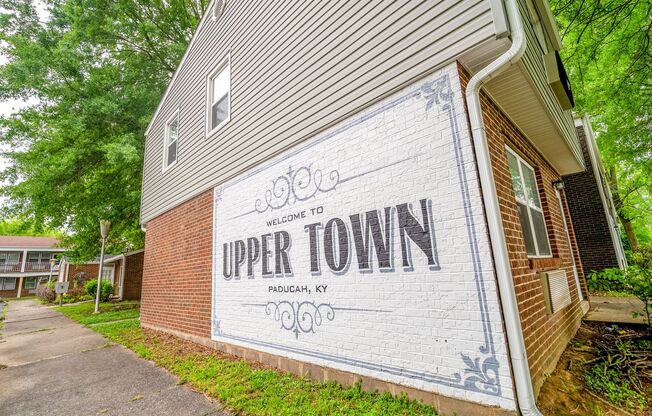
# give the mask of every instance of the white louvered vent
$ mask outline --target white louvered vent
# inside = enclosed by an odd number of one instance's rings
[[[555,270],[553,271],[543,272],[541,276],[542,284],[547,307],[550,313],[555,313],[566,306],[570,305],[571,301],[570,293],[566,271],[562,270]]]

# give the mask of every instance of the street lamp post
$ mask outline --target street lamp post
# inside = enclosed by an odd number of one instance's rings
[[[52,277],[53,269],[57,261],[57,259],[55,258],[51,258],[49,262],[50,264],[50,270],[48,279],[48,283],[51,281]]]
[[[101,245],[101,251],[99,265],[98,276],[97,280],[96,293],[95,308],[94,313],[99,313],[99,303],[100,299],[101,285],[103,270],[104,254],[106,239],[109,233],[111,225],[111,221],[101,220],[100,223],[100,228],[102,240]]]

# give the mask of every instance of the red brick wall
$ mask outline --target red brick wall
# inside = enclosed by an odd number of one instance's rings
[[[490,98],[483,94],[481,100],[487,138],[506,237],[517,299],[533,384],[537,394],[547,372],[552,370],[568,342],[578,328],[582,314],[572,268],[572,260],[566,237],[560,208],[552,183],[561,177]],[[539,190],[553,255],[552,259],[531,260],[527,257],[509,172],[505,146],[509,146],[527,160],[536,170]],[[566,269],[572,300],[572,304],[553,315],[547,315],[540,278],[540,271],[560,268]],[[469,78],[464,69],[459,68],[464,92]],[[569,230],[575,253],[578,253],[572,225]],[[584,280],[582,269],[577,258],[580,281]],[[564,201],[564,209],[568,218],[570,217],[567,205]]]
[[[589,151],[586,134],[583,127],[577,127],[577,132],[580,139],[586,171],[570,175],[564,177],[569,205],[576,231],[576,235],[579,245],[583,268],[588,271],[619,267],[616,251],[610,233],[610,225],[607,220],[598,185],[595,177],[600,173],[594,172]]]
[[[141,322],[204,337],[210,338],[211,320],[212,215],[213,207],[213,191],[208,191],[147,222],[142,289]]]
[[[141,292],[143,276],[143,270],[144,252],[133,254],[126,257],[125,274],[123,285],[123,299],[130,300],[137,300],[141,299]]]
[[[16,278],[15,289],[13,290],[0,290],[0,298],[8,299],[17,297],[19,282],[19,278]],[[21,296],[26,295],[24,288],[23,290],[23,294],[21,294]]]
[[[74,285],[76,275],[79,273],[85,273],[86,275],[80,285],[83,285],[85,281],[96,279],[98,275],[99,265],[97,264],[82,264],[76,265],[70,264],[68,272],[68,280],[70,283],[70,289],[72,289]]]

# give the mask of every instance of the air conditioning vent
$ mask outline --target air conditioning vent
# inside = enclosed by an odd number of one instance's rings
[[[555,270],[553,271],[543,272],[541,275],[541,280],[546,306],[548,313],[553,314],[565,307],[571,304],[571,300],[570,293],[566,271],[562,270]]]

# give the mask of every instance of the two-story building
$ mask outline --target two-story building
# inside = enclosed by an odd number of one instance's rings
[[[52,277],[56,278],[58,271],[56,267],[57,262],[50,261],[65,250],[59,246],[59,239],[48,237],[13,236],[0,236],[0,298],[19,298],[23,296],[35,294],[37,285],[41,281],[46,281]]]
[[[588,274],[592,271],[600,271],[606,268],[627,268],[627,261],[621,237],[620,223],[610,188],[607,176],[597,144],[595,134],[591,126],[590,119],[586,116],[575,120],[576,129],[581,145],[586,170],[581,172],[565,176],[563,179],[568,188],[567,193],[569,208],[574,227],[583,270]]]
[[[496,0],[373,2],[268,2],[214,0],[206,12],[147,129],[140,219],[146,232],[141,324],[299,374],[346,383],[361,381],[363,388],[408,393],[449,414],[538,414],[535,397],[588,309],[584,279],[561,176],[583,171],[582,153],[571,114],[572,92],[559,53],[561,38],[546,0]]]

